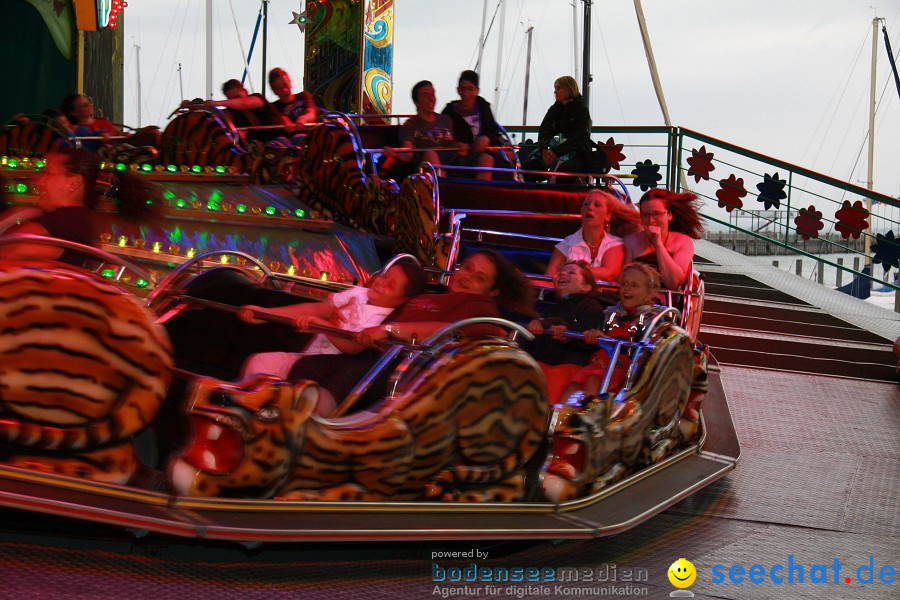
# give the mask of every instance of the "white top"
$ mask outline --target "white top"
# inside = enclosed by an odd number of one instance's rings
[[[368,288],[356,286],[331,295],[331,302],[337,307],[329,320],[333,327],[355,332],[381,324],[386,317],[395,309],[384,307],[368,305]],[[310,342],[304,350],[304,354],[341,354],[340,350],[331,343],[325,335],[317,334]]]
[[[583,228],[579,228],[576,232],[567,237],[561,242],[555,246],[569,261],[585,260],[592,267],[601,267],[604,253],[609,249],[623,244],[622,239],[607,232],[603,237],[597,251],[596,257],[592,260],[590,247],[585,241],[583,237]]]

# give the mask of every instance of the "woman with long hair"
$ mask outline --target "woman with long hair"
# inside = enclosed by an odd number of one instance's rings
[[[415,337],[420,341],[447,324],[468,318],[500,316],[500,310],[530,316],[534,315],[535,292],[522,275],[506,258],[491,250],[479,250],[469,255],[451,276],[445,293],[419,295],[407,302],[385,325],[364,330],[357,337],[359,342],[371,346],[384,339],[408,341]]]
[[[643,230],[624,237],[625,255],[625,262],[629,263],[634,261],[646,263],[657,268],[661,276],[663,286],[672,290],[682,286],[688,278],[694,253],[694,239],[700,239],[704,228],[699,213],[700,201],[693,192],[675,193],[662,188],[654,188],[645,193],[639,201],[640,214]]]
[[[630,205],[624,203],[610,192],[597,188],[589,191],[582,205],[582,227],[556,245],[544,274],[552,276],[567,262],[583,260],[589,264],[595,279],[605,281],[616,281],[624,263],[625,253],[621,237],[639,229],[639,216]]]

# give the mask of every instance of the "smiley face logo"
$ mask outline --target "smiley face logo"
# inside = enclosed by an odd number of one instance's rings
[[[668,578],[672,585],[678,588],[686,588],[692,585],[696,578],[696,570],[693,564],[684,558],[680,558],[669,567],[667,572]]]

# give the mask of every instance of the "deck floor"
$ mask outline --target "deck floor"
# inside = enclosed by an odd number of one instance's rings
[[[400,598],[463,597],[485,598],[636,597],[667,598],[674,589],[665,575],[670,564],[681,556],[693,562],[699,575],[690,589],[697,598],[860,598],[900,598],[900,582],[878,583],[878,570],[886,564],[900,571],[900,389],[896,383],[723,364],[720,373],[743,449],[737,470],[653,519],[618,536],[582,542],[549,543],[315,544],[249,548],[185,543],[150,537],[134,541],[114,539],[85,542],[88,533],[104,534],[104,528],[85,525],[81,535],[55,535],[52,523],[38,536],[8,531],[0,533],[0,597],[53,599],[72,598],[238,598],[242,599],[319,598]],[[900,333],[900,323],[892,313],[817,290],[753,266],[742,272],[888,340]],[[593,576],[595,581],[502,584],[433,582],[433,563],[442,568],[476,564],[481,568],[575,568]],[[804,583],[773,583],[767,575],[771,566],[791,561],[804,567]],[[726,577],[729,566],[757,564],[767,571],[764,583],[732,583]],[[488,554],[487,558],[431,559],[434,552],[473,550]],[[857,569],[871,559],[875,567],[875,583],[859,583]],[[734,268],[728,255],[715,250],[711,270]],[[813,565],[827,565],[827,583],[810,582]],[[712,582],[713,565],[722,565],[726,576],[723,583]],[[627,574],[646,570],[647,581],[626,581]],[[833,582],[835,558],[841,565],[839,582]],[[10,511],[1,513],[8,524],[18,516]]]

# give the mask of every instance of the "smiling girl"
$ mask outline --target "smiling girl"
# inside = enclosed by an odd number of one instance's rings
[[[643,324],[654,317],[659,307],[655,305],[655,299],[660,283],[659,273],[651,266],[640,263],[628,263],[622,270],[619,282],[620,302],[606,310],[603,330],[593,329],[585,332],[585,344],[595,344],[600,336],[635,341],[643,332]],[[588,396],[598,394],[609,364],[610,358],[606,348],[601,348],[592,355],[588,365],[579,370],[572,379],[562,398],[568,398],[574,391],[581,390]],[[619,388],[623,384],[630,359],[625,353],[620,353],[609,386],[610,391]]]

